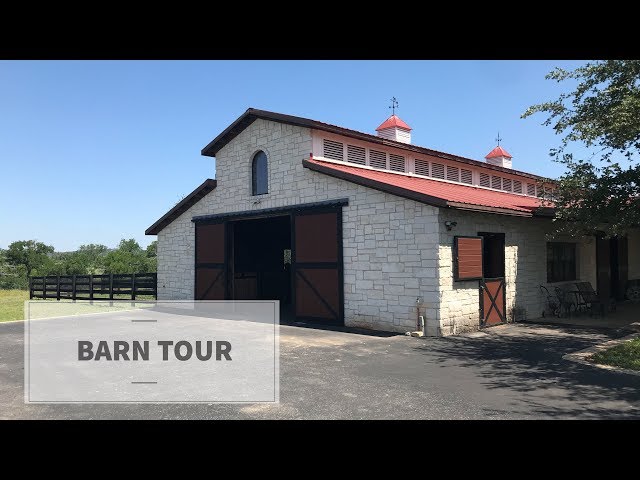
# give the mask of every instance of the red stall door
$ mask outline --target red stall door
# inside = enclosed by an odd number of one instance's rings
[[[196,224],[195,249],[195,300],[224,300],[226,296],[226,247],[225,236],[226,230],[224,222],[214,224]]]
[[[341,211],[331,211],[319,213],[297,213],[293,217],[294,247],[293,251],[294,259],[293,265],[294,275],[295,314],[296,318],[342,324],[343,318]]]

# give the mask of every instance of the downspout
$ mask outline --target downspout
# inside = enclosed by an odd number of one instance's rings
[[[422,297],[417,297],[416,300],[416,331],[421,331],[425,336],[426,334],[425,328],[426,330],[426,328],[424,316],[420,315],[420,306],[423,302]]]

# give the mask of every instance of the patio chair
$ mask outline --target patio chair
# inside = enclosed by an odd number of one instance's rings
[[[600,296],[593,288],[590,282],[576,282],[575,284],[582,301],[579,301],[578,306],[581,306],[588,310],[591,316],[596,315],[605,315],[605,308],[608,303],[608,311],[616,311],[615,300],[608,301]]]
[[[558,298],[550,294],[549,290],[545,286],[541,285],[539,287],[542,294],[546,302],[546,306],[542,313],[542,317],[545,318],[547,313],[554,316],[560,316],[561,310],[560,301],[559,303]]]
[[[575,307],[575,302],[571,298],[570,294],[564,289],[560,287],[556,286],[555,289],[555,293],[559,303],[559,317],[565,316],[567,317],[571,315],[571,311],[572,307]]]

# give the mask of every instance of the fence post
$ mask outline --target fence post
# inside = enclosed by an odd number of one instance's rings
[[[132,290],[131,294],[132,296],[132,300],[135,300],[136,298],[136,275],[134,272],[132,275],[132,285],[131,290]]]
[[[93,299],[93,276],[92,273],[89,277],[89,298],[91,302]]]
[[[29,276],[29,286],[30,300],[33,299],[33,281],[31,276]]]
[[[73,274],[72,277],[72,300],[75,301],[76,299],[76,274]]]
[[[57,283],[56,288],[56,300],[59,301],[60,299],[60,275],[57,275],[56,278]]]
[[[43,299],[46,299],[46,283],[47,275],[43,276]]]
[[[113,300],[114,296],[113,289],[113,273],[110,273],[109,276],[109,296],[110,300]]]

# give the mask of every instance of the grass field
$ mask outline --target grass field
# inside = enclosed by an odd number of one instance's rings
[[[74,306],[69,299],[61,303],[53,299],[46,301],[46,304],[40,305],[38,309],[31,308],[32,318],[65,315],[75,315],[85,313],[93,313],[104,310],[106,307],[110,311],[130,308],[130,302],[125,302],[107,307],[108,304],[98,302],[94,305],[89,305],[89,303],[84,301],[80,301]],[[24,302],[29,300],[29,294],[28,290],[0,290],[0,322],[19,320],[24,320]],[[153,300],[152,296],[140,295],[137,300],[146,301]],[[115,300],[123,300],[131,298],[126,295],[114,295]],[[95,297],[97,301],[101,296],[104,301],[108,296],[104,295]],[[46,305],[53,307],[47,310]],[[36,300],[40,302],[43,300]]]
[[[0,290],[0,322],[15,320],[24,320],[24,302],[30,299],[28,290]]]
[[[603,364],[615,366],[640,371],[640,338],[636,338],[625,342],[617,346],[595,354],[590,358],[593,362]]]

